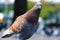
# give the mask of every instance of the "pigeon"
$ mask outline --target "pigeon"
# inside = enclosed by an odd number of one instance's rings
[[[19,37],[21,40],[26,40],[30,38],[31,36],[32,38],[32,36],[37,30],[39,26],[38,20],[39,20],[40,13],[42,9],[42,3],[41,2],[37,2],[33,8],[32,8],[22,15],[16,18],[16,19],[12,25],[3,33],[1,38],[7,38],[13,35],[14,34],[19,33],[20,34]]]

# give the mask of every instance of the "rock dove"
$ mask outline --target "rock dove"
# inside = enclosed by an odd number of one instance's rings
[[[19,33],[20,34],[19,38],[22,40],[26,40],[30,38],[37,30],[39,25],[38,21],[39,17],[42,7],[42,6],[41,2],[37,2],[33,8],[29,10],[24,14],[18,17],[17,18],[14,22],[10,27],[10,28],[7,29],[3,34],[1,38],[6,38],[11,36],[16,33]]]

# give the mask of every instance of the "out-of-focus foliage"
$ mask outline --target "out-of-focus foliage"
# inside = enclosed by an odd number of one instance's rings
[[[46,16],[49,12],[54,13],[55,13],[59,10],[57,9],[60,9],[60,4],[55,4],[42,1],[42,10],[40,14],[41,17],[45,19],[47,19],[47,16]],[[32,8],[36,3],[34,2],[29,1],[27,2],[28,10]],[[8,7],[8,13],[11,9],[12,11],[14,7],[13,8],[14,5],[13,4],[9,4]],[[5,10],[5,5],[0,5],[0,12],[4,12]]]
[[[45,18],[47,14],[47,13],[51,12],[52,13],[56,13],[57,11],[60,7],[59,8],[60,4],[54,4],[46,2],[42,2],[42,6],[43,6],[41,14],[41,17]]]
[[[4,12],[5,7],[3,6],[5,5],[0,5],[0,12]]]
[[[47,19],[47,16],[46,16],[49,12],[54,13],[56,13],[59,8],[60,8],[60,4],[54,4],[46,2],[43,1],[42,4],[42,10],[40,14],[40,15],[42,18]],[[28,10],[32,8],[34,6],[35,2],[28,2]]]
[[[9,5],[8,6],[8,12],[12,10],[14,10],[14,6],[15,5],[11,4]]]
[[[5,4],[1,4],[0,7],[0,12],[3,13],[5,12],[6,8],[5,7],[6,5]],[[8,12],[11,10],[13,10],[13,4],[9,4],[7,7]]]
[[[30,10],[35,4],[35,2],[27,2],[28,10]]]

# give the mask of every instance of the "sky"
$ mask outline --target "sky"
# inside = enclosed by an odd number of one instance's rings
[[[6,3],[4,2],[10,3],[14,3],[15,0],[0,0],[0,3]],[[10,2],[7,2],[8,1]]]
[[[59,3],[60,3],[60,0],[43,0],[47,2]],[[36,2],[40,0],[31,0],[29,1],[33,1]]]
[[[56,3],[60,3],[60,0],[46,0],[44,1]]]
[[[59,3],[60,3],[60,0],[44,0],[47,2]],[[9,3],[14,3],[15,0],[9,0]],[[4,0],[0,0],[0,3],[4,3],[6,1]],[[29,0],[35,2],[40,1],[38,0]]]

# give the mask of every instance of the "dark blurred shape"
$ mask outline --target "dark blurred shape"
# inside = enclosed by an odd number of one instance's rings
[[[14,12],[13,23],[15,19],[19,16],[23,14],[27,11],[27,0],[15,0],[14,8]]]
[[[51,36],[53,34],[53,30],[52,30],[51,26],[54,26],[49,24],[47,25],[45,25],[44,29],[42,30],[44,30],[46,35]]]

